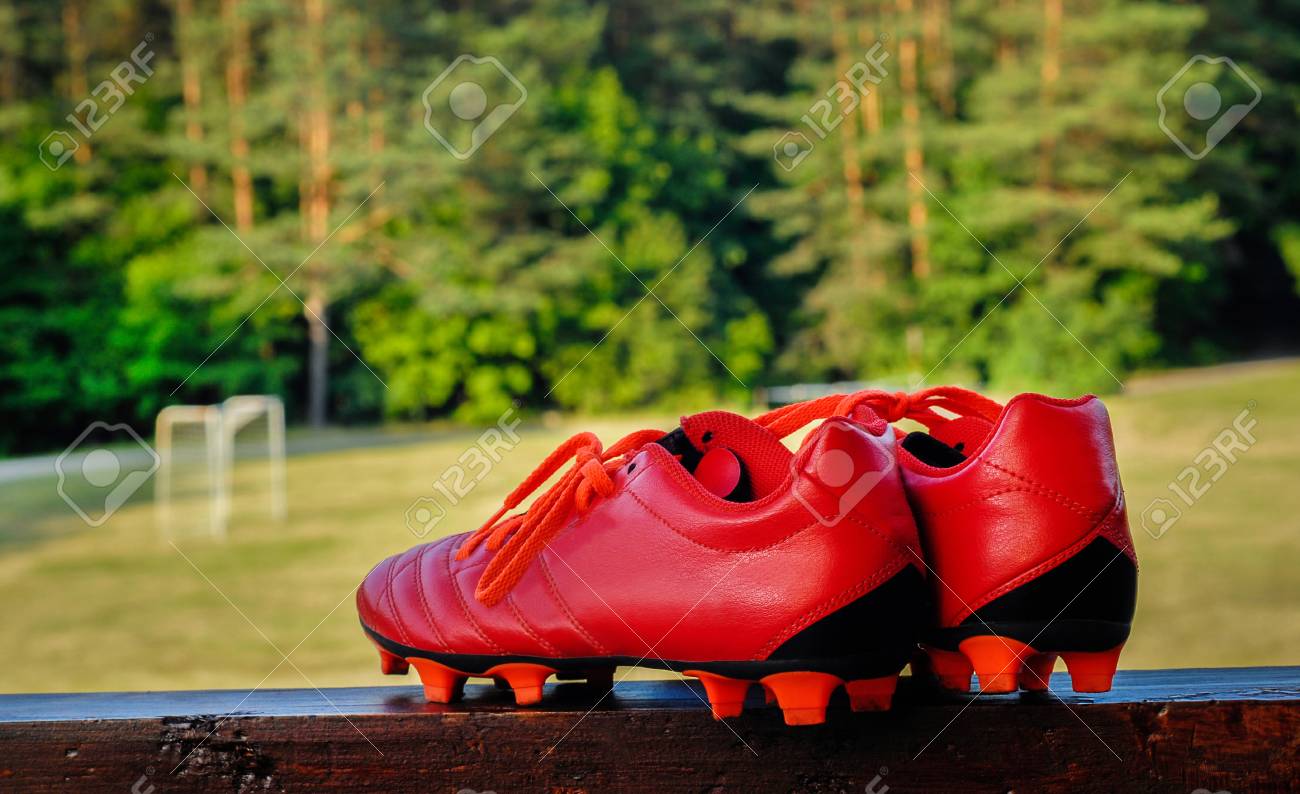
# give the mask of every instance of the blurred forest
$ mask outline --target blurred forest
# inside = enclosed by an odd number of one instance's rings
[[[213,402],[236,393],[280,393],[299,422],[356,422],[448,416],[461,421],[494,420],[512,401],[589,412],[743,397],[757,385],[835,379],[952,382],[1067,392],[1116,390],[1114,373],[1294,350],[1300,340],[1297,117],[1300,113],[1300,3],[1090,0],[852,0],[435,2],[383,0],[0,0],[0,453],[59,448],[92,419],[148,424],[164,404]],[[1159,126],[1156,93],[1197,53],[1231,57],[1259,87],[1263,98],[1203,160],[1189,158]],[[463,161],[426,130],[422,94],[460,55],[493,56],[527,89],[526,101]],[[863,95],[843,82],[878,44],[885,76]],[[785,151],[778,143],[793,130],[812,148]]]

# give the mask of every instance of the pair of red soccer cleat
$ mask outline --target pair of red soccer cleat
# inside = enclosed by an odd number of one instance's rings
[[[677,671],[701,679],[716,717],[738,716],[752,683],[760,683],[791,725],[823,723],[829,697],[843,685],[854,710],[888,709],[902,667],[923,658],[941,685],[968,692],[973,671],[983,692],[1045,689],[1056,658],[1063,657],[1076,692],[1107,691],[1132,621],[1137,571],[1107,412],[1095,396],[1064,400],[1023,393],[1004,406],[968,390],[942,386],[913,394],[864,391],[785,406],[752,420],[723,410],[687,416],[676,431],[639,430],[606,449],[592,433],[576,434],[543,461],[481,529],[415,547],[374,567],[357,593],[362,627],[379,649],[383,672],[401,674],[414,664],[431,702],[457,698],[467,676],[490,677],[513,689],[518,705],[536,703],[549,676],[609,684],[615,665],[638,665]],[[815,421],[820,423],[793,453],[780,440]],[[567,465],[567,470],[523,512],[507,515]],[[927,429],[905,434],[891,424],[907,418]]]

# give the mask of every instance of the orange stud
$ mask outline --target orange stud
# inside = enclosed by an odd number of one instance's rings
[[[724,718],[740,716],[743,710],[744,702],[751,682],[727,677],[703,671],[687,670],[684,674],[698,678],[702,683],[708,697],[714,718],[720,720]]]
[[[504,678],[513,690],[517,705],[523,706],[535,704],[542,699],[543,686],[549,676],[556,672],[553,668],[531,663],[508,663],[495,666],[484,675]]]
[[[811,725],[824,723],[828,701],[835,689],[844,683],[842,679],[829,674],[814,672],[784,672],[767,676],[760,680],[772,690],[783,713],[785,725]]]
[[[467,675],[434,661],[417,657],[409,657],[406,661],[416,669],[423,685],[426,700],[435,703],[450,703],[461,697]]]
[[[978,677],[981,692],[996,693],[1015,692],[1018,687],[1020,671],[1025,658],[1036,653],[1031,647],[1014,639],[995,636],[978,636],[968,638],[959,644],[959,649],[970,661]]]
[[[1043,653],[1029,656],[1024,661],[1024,665],[1019,675],[1019,687],[1026,691],[1042,692],[1048,690],[1051,676],[1057,658],[1056,654]]]
[[[974,671],[971,662],[961,653],[927,646],[925,650],[928,660],[928,664],[938,681],[939,685],[945,689],[963,692],[970,692],[971,677]]]
[[[861,679],[848,681],[844,686],[849,697],[851,709],[856,712],[873,711],[885,711],[889,709],[898,683],[898,674],[870,679]]]
[[[381,648],[379,651],[381,672],[385,675],[405,675],[409,670],[409,663],[404,659],[388,651]]]
[[[1070,674],[1073,690],[1082,693],[1096,693],[1110,691],[1123,643],[1114,648],[1099,652],[1077,652],[1060,654]]]

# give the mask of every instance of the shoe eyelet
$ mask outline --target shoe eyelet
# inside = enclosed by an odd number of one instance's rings
[[[702,443],[708,444],[712,440],[713,436],[713,431],[707,431],[701,436]]]
[[[635,469],[637,464],[634,462],[628,464],[626,471],[630,475]]]

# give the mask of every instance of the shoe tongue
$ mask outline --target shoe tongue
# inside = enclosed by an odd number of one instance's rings
[[[787,479],[792,454],[776,436],[750,419],[727,411],[709,411],[682,418],[680,427],[657,442],[676,455],[687,470],[693,473],[705,488],[725,499],[741,502],[761,499]]]

